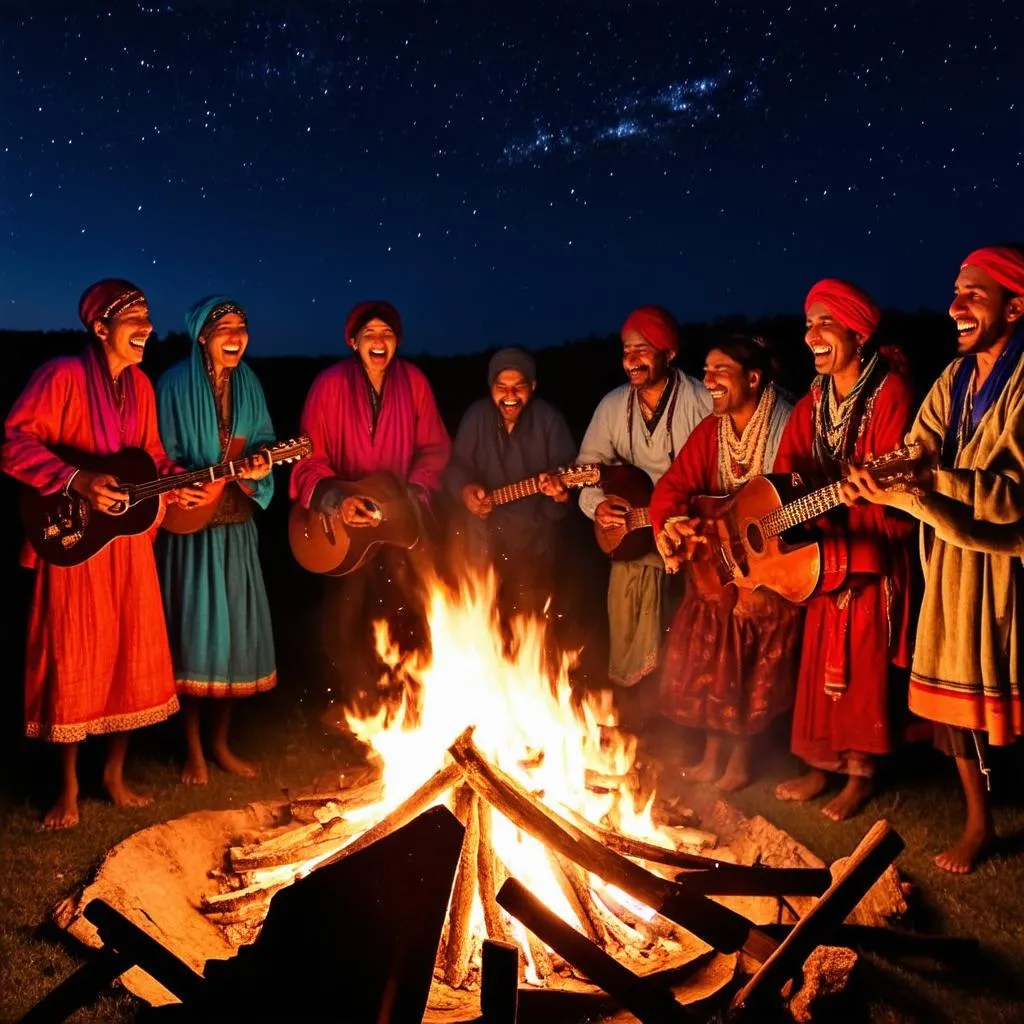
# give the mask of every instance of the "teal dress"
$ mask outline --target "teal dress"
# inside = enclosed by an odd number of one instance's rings
[[[247,481],[248,497],[237,482],[226,485],[224,501],[210,526],[193,534],[173,534],[161,529],[157,541],[157,561],[178,693],[194,697],[237,698],[272,689],[276,683],[276,664],[270,612],[258,552],[258,533],[252,517],[253,503],[265,509],[273,496],[273,474],[258,481]],[[222,461],[231,438],[244,438],[243,456],[276,439],[261,385],[253,372],[242,363],[231,374],[231,423],[220,422],[202,345],[195,343],[190,358],[172,367],[157,381],[157,396],[160,433],[169,457],[184,468],[201,468]]]

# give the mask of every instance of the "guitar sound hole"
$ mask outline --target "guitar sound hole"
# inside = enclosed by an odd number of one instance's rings
[[[763,554],[765,550],[765,541],[764,536],[759,524],[756,522],[752,522],[747,525],[745,533],[748,547],[751,552],[758,555]]]

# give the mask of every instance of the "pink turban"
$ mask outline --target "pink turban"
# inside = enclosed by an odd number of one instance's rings
[[[805,302],[805,314],[814,303],[824,304],[834,318],[847,328],[866,338],[873,334],[878,326],[881,314],[876,304],[865,292],[850,283],[834,278],[827,278],[819,281],[808,292]]]
[[[678,352],[678,325],[673,315],[662,307],[656,306],[644,306],[633,311],[628,317],[623,325],[621,333],[624,335],[628,330],[635,330],[651,345],[657,350],[670,352],[674,354]]]
[[[78,308],[79,316],[84,326],[91,331],[93,323],[98,320],[107,321],[129,306],[146,300],[143,292],[132,283],[122,279],[105,279],[95,283],[85,290],[80,298]]]
[[[395,307],[389,303],[382,300],[368,300],[355,305],[347,316],[345,328],[345,342],[351,342],[362,329],[373,319],[379,319],[391,327],[399,344],[402,340],[403,334],[403,326],[401,316]]]
[[[1014,248],[1002,246],[994,246],[976,250],[966,257],[961,266],[961,270],[968,265],[974,266],[983,271],[1014,296],[1024,296],[1024,256]]]

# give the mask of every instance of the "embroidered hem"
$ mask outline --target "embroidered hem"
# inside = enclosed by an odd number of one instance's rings
[[[273,689],[277,683],[276,670],[257,680],[235,681],[214,680],[210,681],[176,679],[175,684],[179,695],[202,698],[222,699],[247,697]]]
[[[636,685],[640,680],[644,678],[656,669],[658,665],[658,652],[656,651],[646,657],[636,672],[630,674],[628,678],[624,678],[609,669],[609,677],[610,681],[618,685],[629,687]]]
[[[37,738],[56,743],[70,743],[79,742],[91,735],[102,735],[130,731],[148,726],[164,720],[179,710],[179,702],[177,696],[172,696],[168,701],[161,705],[130,713],[103,717],[85,722],[48,724],[40,722],[26,722],[25,735],[30,738]]]

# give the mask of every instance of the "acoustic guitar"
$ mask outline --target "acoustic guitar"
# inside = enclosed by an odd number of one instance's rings
[[[59,567],[69,567],[86,561],[117,537],[143,534],[153,527],[160,512],[160,495],[181,487],[213,482],[238,475],[248,460],[221,463],[201,469],[164,476],[158,476],[156,465],[149,453],[139,447],[128,447],[109,454],[89,453],[61,445],[53,450],[58,457],[79,469],[112,475],[129,498],[108,511],[95,510],[85,498],[75,493],[44,495],[35,488],[23,486],[20,493],[19,510],[27,539],[41,558]],[[263,448],[275,464],[303,457],[312,450],[309,440],[305,436]]]
[[[347,496],[357,496],[364,499],[374,511],[376,526],[347,527],[339,514],[327,514],[314,508],[306,508],[296,501],[290,512],[288,530],[290,547],[297,562],[309,572],[331,576],[342,576],[360,569],[383,544],[394,545],[409,550],[419,542],[421,531],[421,522],[416,500],[403,482],[389,472],[380,472],[357,481],[333,481],[331,485]]]
[[[575,464],[565,467],[561,467],[549,475],[558,479],[565,488],[578,488],[599,484],[604,467],[600,464]],[[530,478],[498,488],[488,494],[489,500],[496,506],[504,505],[540,493],[540,476]]]
[[[624,512],[626,521],[622,524],[606,528],[594,521],[595,538],[601,550],[613,560],[630,561],[643,557],[655,549],[654,538],[650,517],[649,505],[654,486],[653,482],[646,472],[628,463],[602,466],[601,485],[607,499],[614,501]]]
[[[731,496],[698,496],[692,503],[693,515],[701,519],[705,543],[697,545],[690,567],[691,576],[701,593],[710,596],[731,584],[750,591],[762,586],[795,603],[806,601],[814,594],[821,581],[821,546],[813,537],[791,541],[783,536],[788,530],[816,519],[842,504],[839,480],[808,493],[793,482],[791,475],[774,474],[752,478]],[[893,451],[865,464],[881,487],[911,489],[919,472],[927,463],[921,444],[915,443]]]

